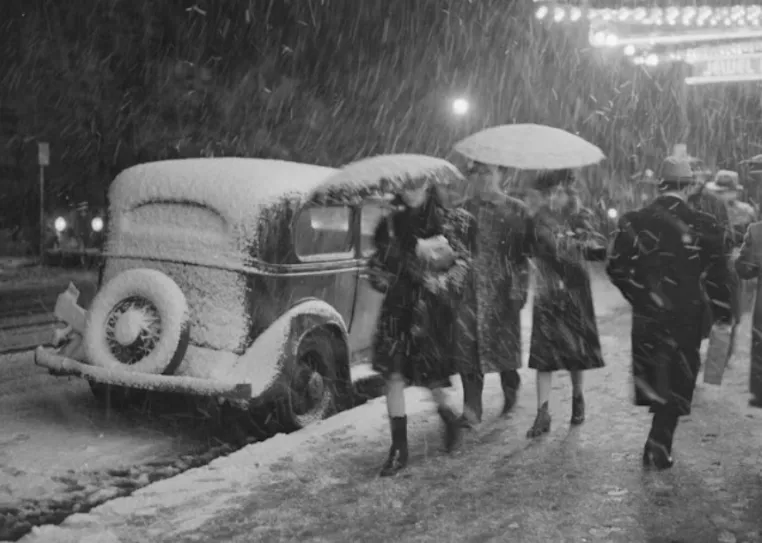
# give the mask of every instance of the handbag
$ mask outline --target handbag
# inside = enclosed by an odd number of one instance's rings
[[[709,344],[706,357],[704,364],[704,383],[715,385],[721,385],[724,372],[730,358],[732,342],[732,325],[721,323],[717,323],[712,326],[709,336]]]

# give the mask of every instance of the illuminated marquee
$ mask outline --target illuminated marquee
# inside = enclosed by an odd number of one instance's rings
[[[755,81],[762,80],[762,54],[746,55],[746,56],[706,59],[694,63],[694,75],[686,79],[686,83],[694,85],[700,84],[739,81]]]
[[[596,48],[620,52],[635,64],[652,67],[665,63],[682,62],[693,66],[693,75],[685,80],[692,85],[725,82],[762,81],[762,5],[710,6],[691,6],[602,8],[535,0],[535,18],[554,24],[567,24],[584,25],[588,32],[590,44]]]

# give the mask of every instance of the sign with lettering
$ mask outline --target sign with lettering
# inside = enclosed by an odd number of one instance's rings
[[[50,160],[50,153],[49,144],[46,142],[38,142],[38,162],[40,166],[49,166]]]
[[[742,56],[712,58],[694,62],[694,76],[686,79],[686,83],[691,84],[739,81],[751,81],[762,80],[762,53]]]

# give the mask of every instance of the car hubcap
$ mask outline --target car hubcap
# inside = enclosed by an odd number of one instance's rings
[[[131,297],[118,303],[110,312],[106,324],[106,339],[110,349],[119,362],[130,365],[134,364],[151,353],[160,339],[161,327],[161,320],[157,308],[149,301],[141,297]]]

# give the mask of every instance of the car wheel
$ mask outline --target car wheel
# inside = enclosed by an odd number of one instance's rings
[[[131,269],[121,273],[108,282],[97,294],[89,311],[84,343],[88,361],[94,365],[110,369],[127,369],[134,372],[168,375],[174,373],[185,355],[189,340],[188,307],[184,294],[173,280],[159,271],[150,269]]]
[[[340,389],[337,379],[336,356],[336,339],[327,331],[319,330],[308,335],[300,343],[296,362],[290,373],[285,392],[279,400],[278,409],[278,423],[289,430],[296,430],[310,426],[326,418],[335,413]]]

